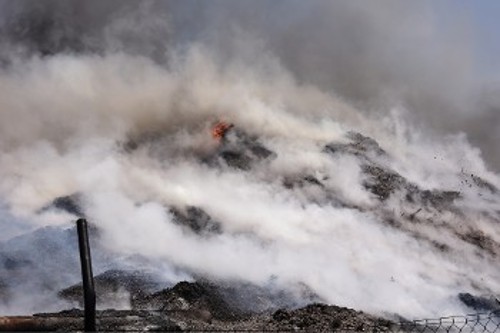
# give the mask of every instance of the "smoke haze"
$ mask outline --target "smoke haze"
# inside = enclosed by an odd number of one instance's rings
[[[55,198],[78,193],[84,214],[101,229],[96,260],[97,273],[110,268],[143,265],[171,283],[200,275],[223,280],[241,280],[261,285],[276,284],[292,289],[303,283],[327,302],[379,314],[396,313],[410,318],[466,312],[455,296],[460,292],[499,294],[499,270],[495,263],[499,241],[500,199],[497,192],[484,187],[500,188],[500,178],[494,171],[500,164],[495,145],[498,133],[497,100],[483,89],[482,78],[477,75],[474,48],[466,13],[458,13],[444,28],[429,2],[387,1],[370,4],[352,1],[271,1],[267,2],[191,1],[0,1],[0,110],[0,224],[3,247],[12,253],[27,251],[37,258],[36,247],[19,241],[33,229],[50,226],[43,234],[59,236],[76,216],[47,207]],[[418,212],[421,223],[406,224],[405,218],[419,209],[421,202],[407,203],[403,192],[381,201],[365,188],[367,159],[396,172],[423,190],[457,191],[461,194],[450,209],[426,208]],[[218,120],[231,121],[277,155],[245,171],[205,162],[218,152],[218,144],[210,135],[211,126]],[[0,307],[4,313],[38,312],[57,291],[78,281],[78,272],[67,266],[54,278],[52,265],[34,265],[33,273],[44,277],[34,286],[26,276],[10,289],[13,297]],[[208,236],[189,233],[175,222],[170,207],[198,206],[221,224],[222,233]],[[325,144],[348,144],[350,130],[375,138],[387,155],[362,157],[355,154],[325,154]],[[490,253],[463,239],[469,230],[478,231],[491,241]],[[286,187],[285,180],[312,175],[324,186]],[[75,248],[61,241],[59,250],[71,253]],[[25,300],[26,288],[38,296]],[[388,221],[404,224],[406,229],[395,228]],[[449,250],[436,251],[436,243]]]

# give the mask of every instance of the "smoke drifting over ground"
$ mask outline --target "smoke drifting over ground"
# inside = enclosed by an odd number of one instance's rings
[[[499,270],[494,264],[499,254],[500,178],[485,165],[480,150],[470,145],[464,134],[441,136],[411,125],[414,120],[432,120],[438,127],[457,128],[468,118],[478,80],[473,73],[467,40],[452,41],[442,33],[427,3],[386,2],[378,7],[350,1],[328,2],[276,1],[264,3],[204,2],[50,1],[42,2],[5,1],[1,3],[0,144],[0,225],[5,257],[27,252],[34,257],[24,267],[40,280],[32,285],[30,276],[16,277],[22,267],[6,268],[1,278],[12,281],[5,292],[12,296],[2,305],[3,312],[39,311],[61,289],[78,281],[78,267],[71,255],[75,250],[73,242],[57,241],[56,253],[66,252],[60,275],[36,245],[29,244],[30,230],[49,225],[35,235],[62,239],[75,214],[50,205],[56,198],[77,194],[79,208],[99,229],[96,260],[97,273],[113,268],[139,268],[153,271],[162,281],[172,282],[202,276],[217,280],[234,280],[295,290],[304,284],[326,302],[377,313],[396,313],[410,317],[465,312],[457,297],[457,293],[499,294]],[[219,119],[232,123],[253,143],[273,152],[260,159],[254,149],[243,166],[234,167],[209,132]],[[178,224],[174,208],[184,212],[189,207],[201,208],[219,227],[218,232],[195,233]],[[455,124],[444,121],[455,114]],[[353,131],[376,139],[377,144]],[[27,287],[34,298],[25,299]],[[395,183],[391,191],[380,187]]]

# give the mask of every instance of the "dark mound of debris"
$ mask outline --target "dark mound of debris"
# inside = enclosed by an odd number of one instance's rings
[[[495,256],[500,252],[500,244],[480,230],[468,228],[470,229],[466,231],[461,233],[457,232],[458,237],[459,237],[464,241],[475,246],[480,249],[485,251],[485,252]]]
[[[458,296],[459,300],[464,304],[475,311],[481,312],[485,312],[500,311],[500,300],[493,296],[475,296],[469,293],[459,293]]]
[[[422,205],[431,206],[437,209],[443,209],[447,207],[460,197],[460,193],[455,191],[425,190],[410,182],[404,177],[397,172],[386,167],[376,161],[380,156],[385,157],[387,154],[379,145],[375,140],[355,132],[348,132],[346,136],[352,142],[346,143],[333,143],[329,144],[324,147],[324,152],[331,154],[346,154],[353,155],[362,161],[362,171],[368,177],[364,183],[365,188],[374,194],[379,199],[383,201],[387,200],[390,196],[397,192],[404,192],[406,201],[410,203],[421,203]]]
[[[218,287],[212,284],[204,282],[187,282],[183,281],[172,287],[147,296],[133,303],[133,308],[140,310],[157,310],[161,312],[166,312],[181,318],[186,317],[190,319],[210,322],[214,319],[225,321],[237,320],[244,317],[245,314],[231,307],[225,300]]]
[[[292,310],[278,310],[272,316],[270,327],[276,330],[292,331],[305,330],[312,332],[355,331],[361,331],[381,332],[389,330],[394,324],[392,321],[374,317],[351,309],[323,304],[312,304],[303,308]]]
[[[350,154],[358,156],[364,156],[368,154],[375,156],[385,155],[386,153],[379,145],[374,139],[368,137],[356,132],[350,132],[346,133],[346,137],[352,141],[348,143],[331,143],[325,146],[324,151],[330,153],[343,153]]]
[[[398,191],[405,191],[406,193],[405,199],[410,203],[417,202],[424,204],[422,205],[432,206],[436,208],[444,208],[453,203],[453,201],[460,197],[460,193],[455,191],[423,190],[414,184],[410,183],[402,176],[396,172],[373,164],[365,164],[362,169],[368,177],[368,180],[364,183],[365,187],[378,197],[381,201],[388,199],[390,195]]]
[[[196,282],[180,282],[170,288],[165,288],[165,284],[160,284],[154,276],[140,271],[127,271],[111,270],[95,277],[95,284],[98,307],[103,308],[103,304],[112,304],[114,299],[123,299],[124,293],[132,310],[141,310],[178,313],[182,316],[193,316],[203,318],[208,321],[213,319],[228,321],[244,318],[260,313],[269,313],[283,307],[296,307],[322,300],[305,285],[297,285],[294,293],[275,287],[262,287],[247,282],[231,281],[221,281],[213,282],[203,279]],[[64,299],[81,303],[83,298],[82,285],[78,284],[60,291],[59,296]]]
[[[211,216],[202,209],[198,207],[189,206],[182,210],[175,208],[171,208],[170,211],[174,218],[173,221],[181,225],[185,226],[197,234],[219,234],[223,231],[219,222],[213,220]]]
[[[374,165],[363,165],[362,171],[369,176],[367,181],[364,184],[365,187],[379,198],[380,200],[384,200],[388,199],[390,195],[398,190],[401,190],[408,186],[406,179],[394,171],[390,171],[381,167]]]
[[[150,331],[173,332],[182,331],[181,327],[166,314],[157,312],[129,310],[117,310],[109,309],[107,310],[101,310],[96,312],[96,325],[97,331],[115,331],[120,332]],[[84,314],[82,310],[76,309],[72,309],[54,313],[39,313],[29,317],[6,317],[0,318],[0,331],[83,331],[84,327],[83,322]]]
[[[272,313],[258,314],[241,318],[234,318],[222,320],[211,318],[203,312],[191,311],[173,311],[169,310],[157,311],[131,310],[111,310],[97,311],[97,331],[141,331],[145,330],[158,331],[267,331],[294,332],[298,331],[313,332],[332,332],[355,331],[384,332],[389,331],[397,325],[388,320],[371,316],[351,309],[321,304],[312,304],[305,307],[293,310],[281,309]],[[11,331],[28,330],[61,330],[68,331],[83,330],[83,310],[72,309],[55,313],[45,313],[37,314],[31,317],[8,317],[0,318],[0,329],[7,329]],[[202,290],[178,290],[185,298],[197,297],[197,293]],[[183,289],[185,285],[178,288]]]
[[[311,328],[321,330],[332,326],[331,321],[335,321],[334,326],[340,327],[369,325],[368,316],[353,310],[316,304],[303,309],[289,310],[321,299],[304,285],[297,286],[298,294],[293,294],[282,289],[257,286],[249,283],[224,281],[212,282],[203,279],[195,282],[180,282],[170,288],[159,290],[156,281],[142,272],[128,272],[112,270],[100,275],[95,278],[98,305],[102,302],[109,302],[107,298],[115,292],[125,291],[131,295],[130,304],[132,310],[112,310],[98,311],[98,325],[99,329],[121,330],[126,329],[173,330],[282,330]],[[37,320],[44,320],[43,325],[53,325],[58,322],[68,329],[82,329],[78,321],[83,315],[81,310],[70,310],[52,314],[36,314]],[[59,292],[60,296],[67,299],[76,300],[83,298],[81,285],[76,285]]]
[[[256,137],[253,137],[233,126],[233,127],[228,128],[224,135],[220,138],[219,146],[215,155],[206,161],[212,164],[221,161],[228,166],[234,168],[242,170],[248,170],[257,162],[274,157],[276,154],[260,143]]]
[[[380,201],[380,205],[376,211],[382,223],[409,234],[414,238],[427,243],[442,252],[454,251],[454,245],[445,243],[424,230],[439,227],[442,232],[449,233],[451,237],[458,237],[463,241],[477,247],[477,256],[482,257],[489,255],[495,258],[500,252],[500,245],[495,240],[474,228],[457,223],[451,223],[452,219],[443,218],[443,212],[456,217],[459,222],[463,219],[463,214],[456,202],[463,197],[459,191],[436,189],[425,189],[407,179],[388,165],[390,157],[378,144],[375,140],[353,132],[347,134],[348,143],[332,143],[325,146],[323,151],[333,156],[340,154],[354,156],[360,163],[362,172],[364,177],[362,185]],[[478,176],[463,173],[457,176],[463,178],[461,186],[474,187],[485,194],[495,194],[497,190],[494,186]],[[364,210],[362,207],[351,206],[351,208]],[[394,211],[394,206],[398,207]]]

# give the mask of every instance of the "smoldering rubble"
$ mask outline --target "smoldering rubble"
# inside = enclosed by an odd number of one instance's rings
[[[54,329],[81,329],[82,305],[75,220],[82,217],[88,219],[98,301],[98,325],[102,329],[206,330],[210,329],[359,330],[374,326],[382,331],[409,319],[498,310],[500,235],[500,179],[464,133],[440,134],[414,122],[413,109],[428,103],[388,98],[378,105],[383,111],[371,113],[370,104],[352,102],[351,78],[359,77],[351,64],[352,77],[341,71],[347,85],[336,82],[334,91],[325,88],[325,80],[309,80],[305,68],[287,68],[309,58],[292,59],[253,31],[229,30],[219,36],[217,25],[207,24],[205,34],[179,29],[183,16],[163,16],[166,7],[175,12],[183,5],[153,1],[144,5],[86,2],[81,18],[73,12],[72,2],[61,6],[55,0],[47,7],[1,3],[12,15],[1,20],[0,81],[0,314],[20,317],[1,318],[0,325],[33,325]],[[370,79],[358,91],[379,90]],[[415,85],[416,96],[437,89]],[[355,9],[346,3],[339,6],[350,13]],[[437,100],[453,99],[449,90]],[[383,87],[394,88],[394,82],[380,82]],[[270,41],[282,35],[273,30]]]
[[[284,286],[272,279],[261,285],[239,279],[221,279],[178,264],[176,269],[190,280],[173,284],[146,264],[144,269],[109,269],[95,277],[98,306],[98,324],[101,329],[124,330],[136,329],[185,330],[242,329],[265,330],[272,329],[329,331],[333,329],[360,330],[373,327],[382,331],[400,325],[399,313],[387,313],[382,317],[371,316],[348,308],[333,305],[305,283]],[[362,185],[379,204],[367,207],[348,202],[328,186],[328,179],[310,173],[284,177],[280,180],[283,190],[298,195],[305,195],[313,189],[311,200],[322,198],[316,204],[367,212],[378,217],[381,225],[394,232],[406,234],[438,252],[448,256],[461,252],[456,243],[447,243],[443,234],[460,239],[460,246],[469,245],[476,258],[490,258],[493,262],[499,256],[500,244],[480,230],[458,224],[456,219],[442,218],[448,215],[463,218],[467,213],[457,205],[464,196],[458,191],[423,189],[381,162],[391,157],[376,141],[359,133],[347,132],[344,141],[327,143],[319,152],[330,159],[343,154],[359,160],[364,181]],[[67,304],[82,308],[83,293],[81,285],[65,286],[60,276],[76,271],[76,231],[72,228],[64,231],[46,228],[5,242],[2,246],[2,265],[4,269],[1,278],[2,294],[7,304],[20,284],[33,285],[33,281],[49,283],[48,290],[53,290],[55,285],[62,286],[56,295]],[[241,128],[230,128],[217,148],[211,154],[200,157],[200,163],[219,170],[249,172],[263,164],[271,162],[280,155],[261,144],[257,138],[251,138]],[[162,209],[172,216],[172,222],[186,234],[205,239],[232,233],[199,206],[166,206]],[[20,324],[6,327],[44,327],[48,329],[81,329],[83,312],[76,309],[53,313],[40,313]],[[73,193],[66,196],[55,198],[39,212],[61,212],[84,218],[85,194]],[[100,226],[92,223],[91,232],[95,264],[101,270],[117,262],[105,243]],[[488,296],[494,301],[486,301],[469,293],[460,292],[455,295],[456,300],[472,310],[495,311],[500,309],[493,293]],[[473,174],[466,181],[485,196],[497,195],[498,191],[494,185]],[[133,255],[125,260],[130,268],[137,263],[151,260],[141,255]],[[54,272],[43,278],[38,274],[47,263],[53,262]],[[132,154],[143,145],[151,145],[161,137],[134,145],[134,150],[125,150],[124,154]],[[32,260],[32,250],[42,251],[43,259],[38,262]],[[427,228],[439,228],[440,234],[427,233]],[[399,208],[396,213],[392,208],[395,199]],[[498,223],[498,217],[490,216],[491,223]],[[37,245],[28,247],[22,246],[26,242]]]

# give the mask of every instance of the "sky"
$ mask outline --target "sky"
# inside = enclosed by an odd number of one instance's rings
[[[500,23],[499,19],[500,11],[500,2],[491,0],[476,2],[469,1],[468,5],[470,9],[478,28],[479,42],[481,46],[481,49],[484,49],[484,53],[480,59],[484,59],[485,70],[490,72],[492,76],[497,82],[500,81],[500,29]]]
[[[500,2],[493,0],[473,1],[463,0],[451,1],[444,1],[443,7],[439,12],[441,17],[445,17],[447,9],[451,8],[463,13],[469,22],[468,26],[472,34],[471,38],[474,42],[474,48],[477,74],[481,79],[481,84],[477,87],[484,92],[478,96],[483,102],[472,106],[478,108],[470,111],[471,115],[462,128],[468,135],[472,143],[481,148],[484,157],[493,169],[498,172],[500,168],[500,151],[496,143],[500,140],[500,46]]]
[[[493,0],[472,1],[468,0],[447,0],[433,2],[442,18],[446,21],[446,16],[450,14],[450,8],[463,14],[468,16],[471,27],[473,27],[474,38],[477,46],[477,54],[478,68],[487,78],[493,82],[500,83],[500,33],[500,2]]]

